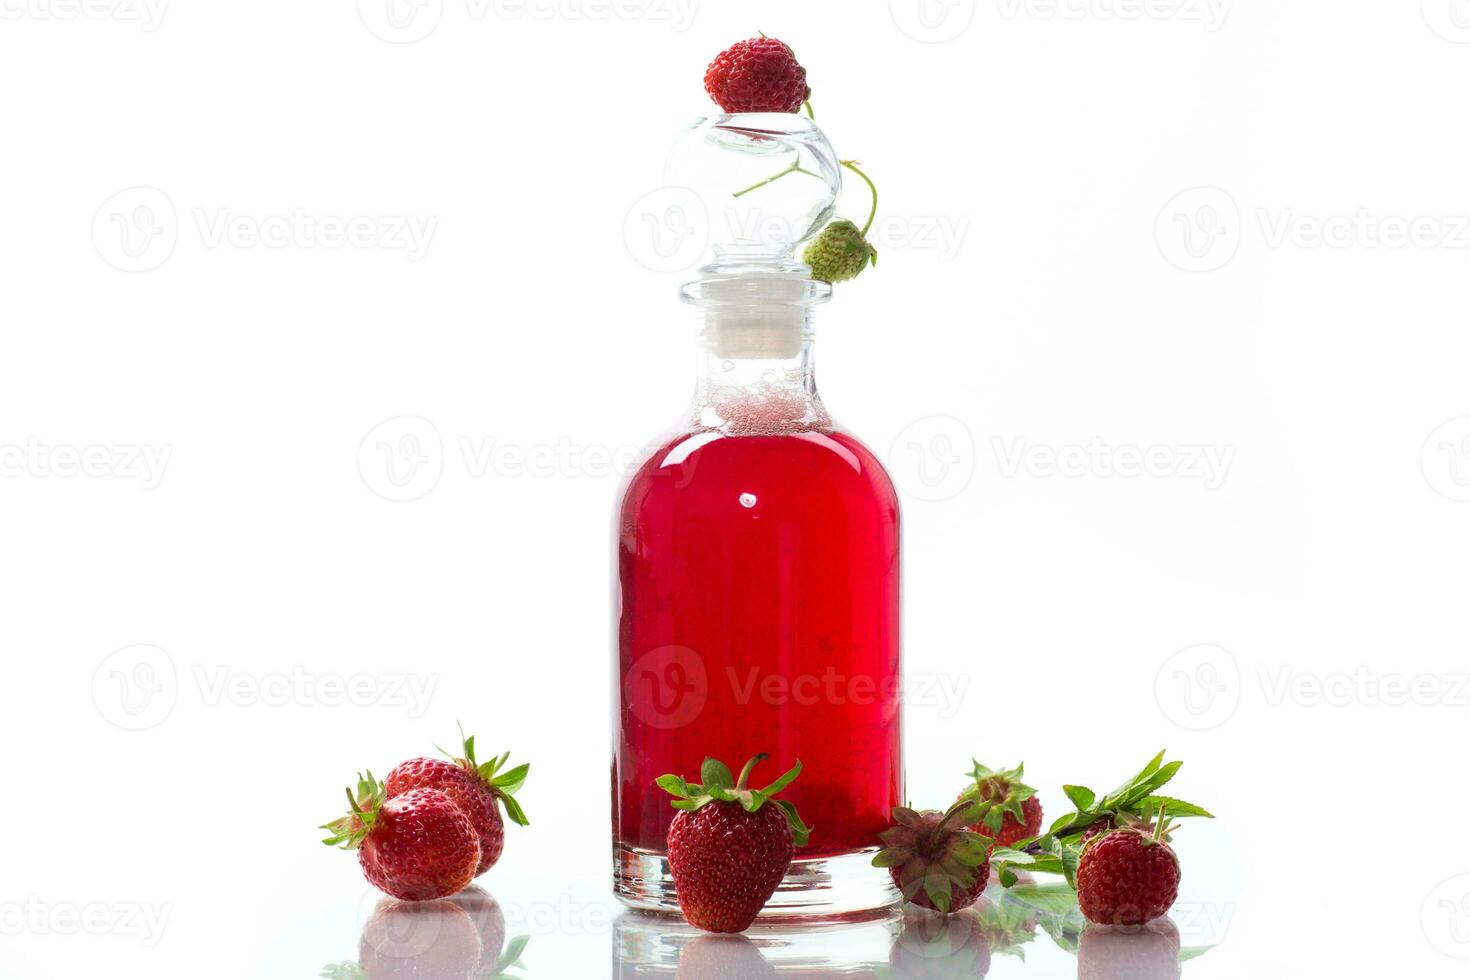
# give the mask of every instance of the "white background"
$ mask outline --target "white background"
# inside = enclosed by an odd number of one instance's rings
[[[1187,899],[1223,918],[1216,949],[1185,967],[1186,977],[1461,975],[1470,942],[1469,870],[1459,818],[1470,798],[1452,761],[1467,731],[1465,561],[1470,539],[1467,128],[1470,4],[1081,0],[700,3],[528,0],[530,8],[432,0],[396,33],[378,3],[100,1],[0,0],[0,129],[6,141],[0,190],[0,588],[6,800],[0,811],[0,976],[303,977],[354,955],[366,888],[351,859],[317,843],[348,779],[453,739],[455,720],[534,767],[522,799],[533,820],[483,884],[529,922],[531,976],[601,976],[613,957],[606,902],[610,514],[618,482],[606,459],[661,432],[689,397],[693,323],[673,292],[688,273],[650,271],[624,225],[681,124],[709,110],[701,73],[719,48],[762,29],[791,43],[808,69],[819,119],[842,155],[862,159],[882,190],[879,263],[819,314],[819,380],[832,413],[885,457],[904,494],[906,656],[910,674],[960,685],[962,700],[909,705],[907,759],[913,800],[942,804],[973,754],[999,765],[1023,759],[1054,815],[1063,781],[1110,788],[1162,746],[1188,762],[1174,789],[1220,814],[1181,833]],[[395,485],[377,443],[413,448],[427,461]],[[1061,953],[992,973],[1070,976]],[[330,224],[358,218],[363,243],[333,243]],[[394,231],[401,218],[429,231],[413,250]],[[311,229],[260,243],[295,213]],[[852,185],[843,212],[861,219],[867,197]],[[343,705],[330,685],[367,685]]]

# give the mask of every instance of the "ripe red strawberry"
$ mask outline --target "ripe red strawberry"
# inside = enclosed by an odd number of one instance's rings
[[[683,915],[690,924],[710,932],[737,933],[747,928],[765,905],[787,872],[795,847],[804,846],[810,836],[791,802],[771,798],[791,784],[801,774],[801,762],[763,790],[746,789],[746,782],[755,765],[769,757],[762,753],[749,761],[736,781],[723,763],[707,757],[701,769],[702,784],[689,784],[676,774],[663,775],[656,781],[658,786],[677,798],[672,805],[680,811],[673,819],[667,838],[669,864]]]
[[[1167,914],[1177,897],[1181,873],[1177,856],[1163,838],[1167,830],[1167,820],[1156,826],[1153,836],[1131,828],[1110,831],[1093,838],[1084,848],[1078,862],[1076,880],[1080,909],[1089,921],[1101,925],[1140,925]]]
[[[359,779],[357,796],[347,790],[351,813],[324,826],[334,833],[323,842],[358,852],[360,865],[369,882],[393,897],[408,900],[429,900],[456,893],[472,881],[480,860],[480,845],[471,821],[447,795],[435,789],[416,789],[389,800],[383,786],[369,774]]]
[[[971,776],[973,784],[958,798],[984,804],[981,817],[970,826],[973,831],[995,840],[999,846],[1008,847],[1019,841],[1040,836],[1043,811],[1034,789],[1019,781],[1024,774],[1024,763],[1011,770],[993,771],[976,761]]]
[[[919,812],[907,807],[894,808],[893,815],[897,824],[879,835],[885,846],[873,859],[874,866],[887,868],[906,900],[922,907],[949,914],[973,905],[983,892],[989,879],[989,855],[993,842],[964,827],[973,818],[978,807],[971,801],[962,799],[944,813],[931,810]]]
[[[798,112],[811,95],[806,81],[806,71],[796,60],[791,48],[779,40],[763,36],[739,42],[722,52],[708,66],[704,80],[706,91],[726,113],[763,112]]]
[[[443,793],[465,812],[474,826],[480,842],[481,856],[476,875],[483,874],[498,861],[504,845],[504,824],[500,811],[502,804],[511,820],[523,826],[529,825],[526,816],[512,796],[523,785],[529,770],[529,764],[519,766],[502,774],[498,772],[508,759],[508,753],[483,764],[476,763],[473,737],[463,738],[462,756],[456,758],[448,753],[449,759],[416,758],[403,763],[390,772],[385,782],[387,797],[392,798],[414,789],[430,787]]]

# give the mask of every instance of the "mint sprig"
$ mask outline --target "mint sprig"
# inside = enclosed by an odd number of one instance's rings
[[[1032,840],[1017,841],[1010,849],[997,849],[990,858],[1003,886],[1011,887],[1020,871],[1062,874],[1073,889],[1083,836],[1099,822],[1114,827],[1151,827],[1166,813],[1169,818],[1213,818],[1213,814],[1201,806],[1158,793],[1183,767],[1180,761],[1164,762],[1165,752],[1161,751],[1135,775],[1101,798],[1090,788],[1080,785],[1065,785],[1062,790],[1077,810],[1056,820],[1045,833]],[[1167,828],[1159,827],[1163,839],[1167,839]]]

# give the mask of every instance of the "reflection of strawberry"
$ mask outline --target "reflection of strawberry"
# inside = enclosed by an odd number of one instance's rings
[[[380,901],[362,931],[358,955],[361,974],[370,980],[394,980],[398,978],[461,978],[473,977],[482,957],[481,943],[472,920],[463,910],[450,901],[412,902],[385,899]]]
[[[495,974],[502,954],[505,950],[506,930],[505,918],[496,900],[478,886],[473,885],[446,900],[465,912],[473,923],[480,941],[480,957],[477,969],[472,975],[478,977],[487,977]]]
[[[717,55],[708,67],[704,79],[706,91],[726,113],[769,112],[797,112],[811,95],[806,80],[806,71],[796,60],[790,47],[774,38],[760,37],[739,42]]]
[[[879,835],[885,846],[873,859],[874,866],[887,868],[906,900],[921,907],[949,914],[973,905],[983,892],[989,877],[988,857],[992,842],[964,827],[966,820],[973,819],[974,804],[963,799],[944,813],[932,810],[919,812],[907,807],[896,807],[892,813],[897,824]]]
[[[744,931],[764,906],[787,871],[795,848],[806,844],[809,833],[790,802],[771,798],[795,780],[802,770],[800,762],[771,785],[760,791],[746,789],[746,781],[755,765],[768,757],[762,753],[749,761],[736,781],[721,762],[707,758],[701,769],[702,784],[690,784],[676,774],[659,777],[657,785],[677,798],[672,805],[680,811],[673,819],[667,838],[669,864],[683,915],[690,924],[707,931],[727,933]]]
[[[972,783],[960,797],[985,805],[983,816],[971,826],[974,831],[995,840],[998,845],[1008,847],[1019,841],[1040,835],[1043,816],[1042,808],[1034,789],[1020,781],[1024,773],[1024,764],[1010,770],[994,771],[975,761],[971,775]]]
[[[403,763],[390,772],[385,782],[386,793],[391,798],[417,788],[434,788],[450,798],[470,819],[479,838],[481,853],[476,875],[482,874],[495,864],[502,852],[504,840],[504,825],[500,811],[501,804],[512,821],[524,826],[529,822],[512,795],[524,784],[530,765],[522,765],[503,773],[499,772],[508,758],[508,753],[482,764],[476,761],[474,737],[463,739],[462,755],[449,761],[441,759],[419,758]]]
[[[680,950],[677,963],[677,977],[683,980],[762,980],[778,976],[775,968],[749,939],[740,935],[706,935],[695,939]]]
[[[1152,836],[1135,829],[1114,830],[1094,838],[1084,847],[1077,866],[1076,879],[1079,905],[1088,921],[1102,925],[1138,925],[1165,915],[1177,899],[1180,877],[1180,865],[1174,851],[1163,839],[1166,823],[1160,823]]]
[[[951,916],[940,916],[928,911],[909,910],[905,913],[902,929],[890,952],[889,969],[880,975],[907,980],[945,980],[949,978],[983,978],[991,967],[992,949],[979,920],[971,909]]]
[[[351,813],[324,826],[333,833],[324,843],[358,851],[360,865],[369,882],[393,897],[410,900],[427,900],[453,894],[470,883],[480,862],[479,840],[468,817],[444,793],[431,789],[416,789],[388,800],[382,785],[369,774],[359,780],[357,796],[347,790]]]
[[[1181,976],[1180,953],[1180,935],[1174,923],[1168,917],[1157,919],[1141,927],[1110,927],[1090,926],[1082,935],[1078,952],[1078,980],[1177,980]]]

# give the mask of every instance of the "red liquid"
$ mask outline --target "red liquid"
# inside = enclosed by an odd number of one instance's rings
[[[619,521],[620,649],[614,820],[615,842],[661,853],[674,809],[653,780],[669,772],[697,781],[702,760],[713,755],[737,772],[751,756],[764,751],[772,758],[756,768],[751,785],[763,787],[801,758],[804,773],[786,793],[814,832],[801,857],[818,857],[873,846],[901,799],[898,506],[892,484],[874,456],[848,434],[827,431],[733,436],[712,432],[681,435],[655,454],[633,477],[624,498]]]

